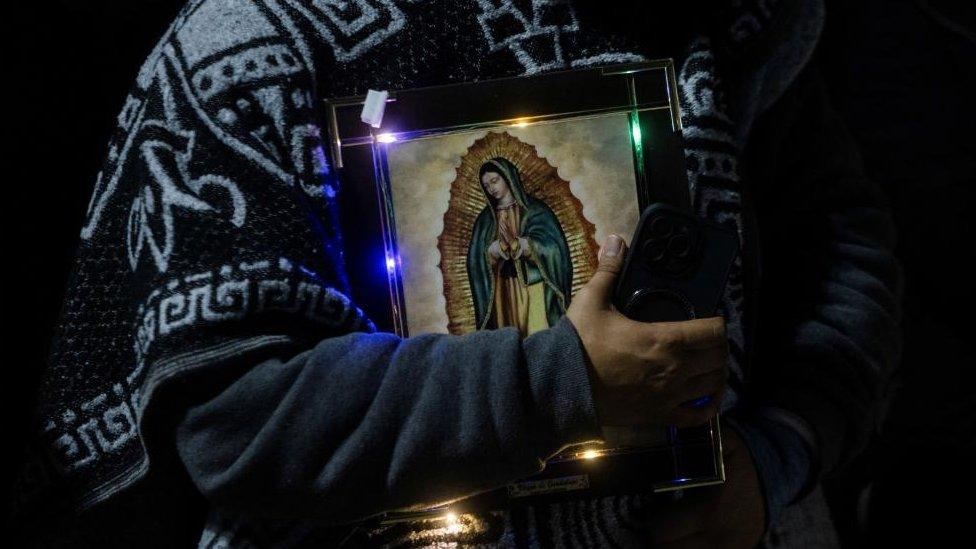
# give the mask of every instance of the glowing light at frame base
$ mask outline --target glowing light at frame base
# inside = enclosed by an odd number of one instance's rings
[[[444,525],[438,528],[442,535],[446,535],[455,536],[461,534],[468,534],[483,529],[484,525],[479,523],[477,519],[471,515],[458,515],[456,512],[448,511],[441,518]]]
[[[444,516],[445,522],[445,527],[449,534],[457,534],[463,532],[463,526],[460,521],[458,516],[454,513],[450,512]]]
[[[600,451],[591,449],[590,450],[586,450],[580,453],[579,456],[584,459],[588,460],[592,460],[596,459],[602,455]]]
[[[385,260],[385,264],[387,271],[391,273],[395,271],[398,265],[398,261],[396,257],[392,256],[387,256]]]
[[[376,135],[376,142],[387,144],[396,142],[398,139],[396,135],[392,133],[383,133]]]

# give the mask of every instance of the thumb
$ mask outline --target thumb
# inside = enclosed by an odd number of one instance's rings
[[[616,234],[611,234],[606,239],[598,255],[599,264],[596,272],[586,286],[588,295],[587,299],[592,299],[604,304],[610,304],[617,276],[622,270],[627,250],[627,246],[622,237]]]

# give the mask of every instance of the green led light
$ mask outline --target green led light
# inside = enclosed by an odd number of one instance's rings
[[[638,146],[642,143],[642,135],[640,125],[638,121],[633,119],[632,124],[632,133],[634,141]]]
[[[643,138],[639,112],[635,110],[630,113],[630,124],[631,134],[633,141],[633,148],[636,173],[638,181],[645,182],[647,177],[646,170]],[[640,190],[640,200],[643,205],[649,203],[649,198],[646,194],[646,190]]]

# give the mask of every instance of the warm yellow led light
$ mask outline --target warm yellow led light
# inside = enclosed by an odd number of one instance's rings
[[[590,460],[598,458],[601,454],[595,450],[585,450],[580,456],[584,459]]]
[[[530,122],[525,119],[520,119],[518,120],[511,125],[514,127],[519,128],[523,128],[528,126]]]
[[[448,534],[457,534],[462,532],[464,528],[462,524],[460,523],[458,515],[452,512],[449,512],[444,515],[444,519],[446,523],[445,528]]]

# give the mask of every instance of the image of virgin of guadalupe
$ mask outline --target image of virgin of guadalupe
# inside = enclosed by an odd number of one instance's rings
[[[479,172],[480,185],[488,202],[475,221],[467,257],[467,270],[474,303],[475,315],[478,330],[510,326],[517,327],[524,337],[553,325],[565,314],[570,302],[573,267],[565,236],[555,214],[548,205],[526,193],[516,165],[504,158],[498,157],[484,162]]]

